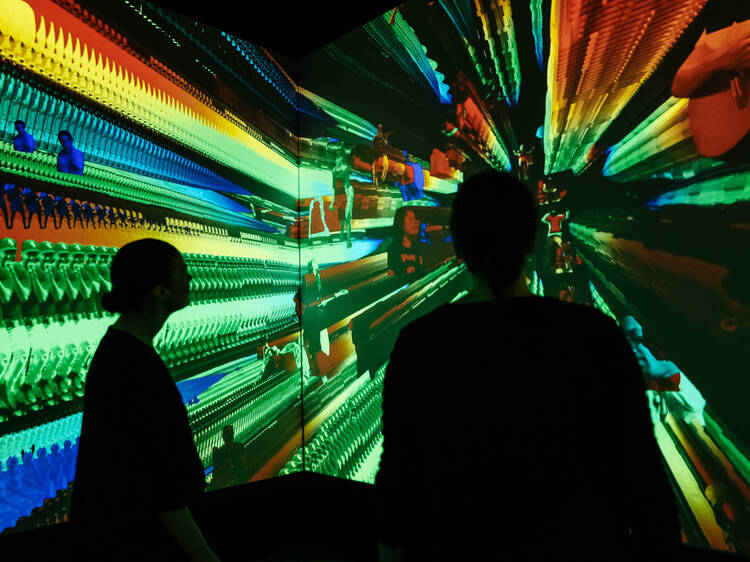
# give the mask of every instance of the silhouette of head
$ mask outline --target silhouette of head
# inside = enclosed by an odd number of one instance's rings
[[[22,133],[25,132],[25,128],[26,126],[25,122],[21,120],[17,120],[15,123],[15,127],[18,133]]]
[[[102,305],[105,310],[114,313],[131,312],[159,302],[171,313],[188,305],[190,276],[180,253],[175,247],[161,240],[147,238],[128,243],[123,246],[112,259],[111,272],[112,290],[102,296]]]
[[[58,135],[58,139],[62,146],[66,149],[71,148],[73,144],[73,140],[72,136],[70,132],[65,130],[61,130]]]
[[[452,206],[450,224],[456,254],[465,261],[467,267],[473,274],[485,277],[493,289],[502,289],[512,285],[522,271],[526,256],[534,250],[536,234],[539,222],[536,199],[525,185],[512,175],[491,170],[479,173],[470,177],[460,185]]]

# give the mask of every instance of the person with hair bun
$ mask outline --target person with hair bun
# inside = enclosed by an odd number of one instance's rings
[[[142,239],[124,245],[114,257],[111,266],[112,290],[102,296],[103,309],[121,315],[110,327],[98,345],[87,374],[81,435],[71,505],[70,522],[90,560],[175,560],[215,562],[219,559],[206,542],[188,507],[205,490],[205,477],[202,463],[197,453],[182,398],[163,361],[153,347],[153,339],[170,315],[188,305],[191,276],[179,251],[168,243],[154,239]]]
[[[668,560],[679,556],[681,533],[674,496],[655,437],[642,374],[629,344],[615,321],[592,307],[533,295],[528,288],[524,269],[534,250],[539,221],[536,197],[518,178],[491,170],[469,177],[459,188],[453,202],[450,225],[457,257],[462,258],[475,284],[467,295],[424,315],[402,329],[391,353],[384,379],[382,410],[383,449],[376,481],[378,547],[380,562],[469,560],[576,561]]]

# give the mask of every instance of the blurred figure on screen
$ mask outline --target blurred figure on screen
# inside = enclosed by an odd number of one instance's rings
[[[394,237],[387,254],[388,260],[388,274],[393,275],[417,277],[424,273],[422,244],[419,239],[421,221],[417,218],[414,210],[408,209],[400,215],[396,215],[393,231]]]
[[[33,136],[26,131],[26,126],[25,122],[21,120],[17,120],[15,123],[15,127],[17,134],[13,139],[14,145],[14,150],[29,153],[34,153],[36,145]]]
[[[389,162],[386,150],[389,143],[389,138],[392,132],[383,132],[383,125],[379,123],[377,126],[377,131],[373,139],[372,144],[375,154],[372,169],[372,177],[376,188],[379,187],[378,175],[380,175],[380,181],[385,181],[389,167]]]
[[[673,494],[654,434],[642,374],[633,352],[616,322],[596,309],[531,294],[526,285],[527,256],[533,253],[539,220],[535,195],[519,180],[510,174],[488,171],[469,178],[459,188],[454,200],[450,225],[457,256],[463,259],[475,282],[472,291],[454,303],[442,306],[401,329],[387,366],[383,394],[383,450],[377,477],[377,530],[381,562],[506,559],[515,561],[570,560],[582,561],[668,559],[680,545],[681,535]],[[476,350],[470,354],[454,352],[466,349]]]
[[[310,238],[330,235],[330,231],[326,223],[325,214],[325,205],[322,197],[316,197],[311,200],[309,208],[308,238]]]
[[[347,147],[342,144],[334,144],[336,151],[334,166],[332,170],[332,190],[333,194],[329,209],[334,210],[335,194],[335,190],[338,180],[342,182],[346,199],[344,213],[344,225],[342,229],[346,234],[347,248],[352,248],[351,237],[352,216],[354,199],[354,192],[350,177],[351,173],[351,147]]]
[[[212,456],[214,471],[214,479],[212,488],[221,488],[239,485],[248,482],[250,477],[249,470],[244,448],[242,444],[234,441],[234,426],[230,424],[223,427],[222,433],[223,445],[220,447],[213,447]]]
[[[657,359],[643,342],[644,338],[641,324],[632,316],[628,315],[622,321],[622,329],[638,361],[644,376],[653,422],[663,421],[669,409],[677,417],[689,424],[695,422],[705,427],[704,413],[706,402],[702,395],[692,383],[672,361]],[[666,398],[667,392],[672,398],[668,404]]]
[[[86,553],[81,559],[117,561],[167,560],[218,561],[192,516],[188,506],[198,498],[205,488],[204,468],[197,453],[182,398],[165,364],[153,347],[154,338],[170,315],[188,305],[191,276],[179,251],[168,243],[154,239],[142,239],[124,245],[113,258],[111,265],[111,291],[102,295],[102,307],[109,312],[121,314],[101,340],[91,362],[86,379],[82,427],[71,504],[70,524]]]
[[[306,276],[306,284],[304,288],[304,301],[303,297],[303,290],[299,289],[294,297],[297,310],[297,314],[300,319],[303,343],[306,353],[311,376],[318,377],[323,377],[321,366],[327,359],[329,342],[327,328],[323,323],[323,309],[326,303],[318,302],[320,295],[318,280],[313,277],[313,282],[308,282],[310,277]],[[315,261],[308,262],[308,273],[314,273]]]
[[[529,179],[529,169],[533,163],[533,154],[534,146],[527,150],[522,143],[518,149],[513,151],[514,156],[516,156],[520,179],[525,180]]]
[[[58,171],[73,174],[82,175],[84,168],[84,157],[81,151],[75,148],[73,144],[73,139],[70,132],[64,130],[59,132],[58,137],[59,141],[63,148],[58,154],[57,167]]]

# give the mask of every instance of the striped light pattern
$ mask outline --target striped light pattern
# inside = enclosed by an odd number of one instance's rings
[[[144,204],[166,208],[203,218],[234,224],[258,228],[259,224],[241,214],[248,211],[236,202],[212,191],[195,188],[114,168],[94,162],[87,162],[84,175],[71,174],[57,171],[57,155],[37,151],[31,154],[14,150],[12,143],[0,143],[0,171],[16,174],[29,178],[52,182],[56,185],[84,189]]]
[[[337,122],[339,127],[354,135],[358,136],[368,143],[370,143],[377,132],[377,128],[365,119],[310,91],[298,86],[297,89],[299,94],[311,101]]]
[[[709,168],[724,165],[720,160],[705,158],[697,153],[691,135],[688,116],[688,100],[670,97],[611,150],[603,169],[603,174],[617,181],[631,182],[656,177],[662,177],[670,179],[688,179]]]
[[[530,6],[532,25],[532,32],[534,39],[536,59],[540,69],[544,70],[543,51],[544,44],[543,31],[543,6],[544,0],[530,0]]]
[[[391,13],[389,12],[364,25],[364,29],[384,52],[388,53],[399,66],[413,79],[419,83],[423,84],[434,92],[441,104],[451,104],[451,95],[448,91],[449,87],[444,81],[445,76],[437,70],[437,62],[427,57],[427,49],[420,42],[413,28],[408,24],[399,11],[396,11],[393,24],[390,23]]]
[[[578,174],[586,165],[585,158],[592,146],[641,85],[654,71],[664,56],[704,5],[706,0],[577,0],[552,0],[550,21],[551,39],[547,79],[547,97],[544,134],[545,174],[571,169]]]
[[[29,130],[34,132],[37,150],[56,154],[60,148],[57,135],[61,128],[71,132],[76,147],[86,155],[87,164],[93,162],[158,178],[214,190],[247,193],[246,191],[212,171],[174,152],[157,145],[149,140],[125,129],[81,104],[75,103],[70,97],[46,91],[29,76],[14,76],[4,67],[0,72],[0,140],[10,142],[15,135],[14,124],[16,119],[23,120]]]
[[[497,99],[500,99],[500,91],[510,106],[518,103],[521,81],[521,77],[511,10],[510,0],[474,0],[475,9],[484,42],[480,49],[490,56],[487,64],[483,64],[477,61],[477,55],[475,51],[469,51],[479,67],[485,66],[480,74],[485,85],[498,92]]]
[[[720,205],[727,206],[737,203],[750,201],[750,172],[745,171],[730,174],[720,177],[697,182],[683,188],[665,193],[646,204],[649,208],[656,208],[671,205],[713,206]]]
[[[618,325],[620,324],[617,318],[605,301],[598,292],[592,282],[589,279],[588,283],[590,291],[592,295],[595,307],[604,313],[612,318]]]
[[[481,118],[475,120],[468,117],[465,125],[466,129],[462,129],[461,134],[465,141],[493,168],[507,171],[511,170],[510,155],[502,137],[497,130],[495,122],[482,100],[481,96],[471,81],[463,72],[459,71],[456,83],[457,112],[467,111],[468,114],[474,113],[474,108]]]
[[[298,176],[295,162],[257,140],[210,105],[207,99],[201,99],[170,81],[146,64],[99,34],[50,0],[35,0],[32,8],[23,2],[4,0],[2,5],[11,9],[0,10],[0,56],[108,108],[125,118],[136,121],[206,155],[212,159],[296,198]]]

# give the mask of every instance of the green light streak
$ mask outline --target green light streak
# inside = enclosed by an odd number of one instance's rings
[[[665,193],[646,205],[657,207],[679,204],[708,207],[719,205],[731,205],[737,203],[750,201],[750,170],[694,183],[687,187]]]
[[[594,305],[601,311],[612,318],[619,326],[619,322],[615,315],[614,315],[609,307],[606,302],[596,289],[592,282],[589,280],[589,287],[594,301]]]
[[[327,100],[318,95],[298,86],[298,92],[305,97],[317,105],[330,116],[338,122],[340,126],[352,134],[358,136],[369,143],[373,138],[377,131],[376,127],[366,120],[334,103]]]

